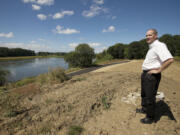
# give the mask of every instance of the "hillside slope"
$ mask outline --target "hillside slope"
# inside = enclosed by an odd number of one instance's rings
[[[180,134],[180,73],[180,62],[176,62],[162,74],[162,79],[160,84],[159,91],[164,93],[166,99],[162,100],[157,100],[156,123],[149,125],[143,125],[138,121],[145,116],[144,115],[135,113],[135,109],[140,106],[140,78],[142,61],[130,61],[132,62],[110,66],[88,73],[74,77],[70,80],[62,84],[46,85],[42,86],[36,93],[23,96],[19,99],[21,101],[19,106],[25,110],[20,113],[16,116],[11,118],[0,116],[0,134],[4,135],[9,134],[25,135],[31,134],[35,135],[38,134],[67,135],[70,125],[75,125],[83,127],[82,135],[156,135],[176,135]]]

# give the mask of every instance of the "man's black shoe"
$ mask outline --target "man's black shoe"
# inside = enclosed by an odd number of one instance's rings
[[[141,108],[139,109],[140,108],[136,108],[136,113],[146,114],[146,111]]]
[[[146,117],[142,119],[139,121],[143,124],[151,124],[155,121],[153,120],[155,119]]]

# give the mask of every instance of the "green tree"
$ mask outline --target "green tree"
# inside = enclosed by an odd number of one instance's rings
[[[96,60],[111,60],[113,57],[106,51],[108,50],[104,50],[103,52],[96,54]]]
[[[69,66],[72,67],[78,67],[80,65],[79,61],[79,57],[80,57],[79,53],[78,53],[74,51],[72,52],[70,52],[66,54],[64,58],[67,63],[68,61]]]
[[[9,54],[9,49],[5,47],[0,47],[0,57],[7,57]]]
[[[121,58],[120,59],[124,58],[124,49],[125,51],[124,47],[125,49],[124,44],[118,43],[108,48],[107,52],[115,59],[117,58],[117,59]]]
[[[175,45],[175,56],[180,56],[180,35],[174,35],[173,37]]]
[[[144,45],[139,42],[135,41],[135,42],[130,43],[128,50],[128,58],[131,59],[139,59],[144,58],[145,51],[144,53],[145,49]]]
[[[92,65],[93,58],[95,58],[95,56],[94,49],[92,48],[87,44],[79,44],[75,49],[75,51],[73,52],[68,53],[65,57],[65,61],[69,63],[69,66],[76,67],[88,67]]]
[[[169,50],[174,57],[175,54],[175,50],[176,52],[175,47],[175,42],[172,35],[168,34],[166,34],[162,36],[159,38],[160,41],[165,43],[167,46]]]

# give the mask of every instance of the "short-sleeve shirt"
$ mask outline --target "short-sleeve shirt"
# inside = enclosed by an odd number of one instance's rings
[[[149,49],[147,53],[144,61],[142,65],[142,69],[145,70],[149,70],[153,69],[160,68],[163,62],[171,58],[173,58],[173,57],[167,47],[165,43],[160,42],[159,40],[155,40],[153,43],[149,44]]]

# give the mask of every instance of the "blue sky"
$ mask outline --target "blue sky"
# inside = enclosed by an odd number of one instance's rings
[[[126,44],[143,39],[145,36],[146,30],[150,28],[155,28],[159,31],[159,36],[168,33],[173,35],[180,34],[180,0],[108,0],[0,0],[0,46],[3,46],[11,48],[20,47],[26,49],[31,49],[36,51],[65,52],[72,51],[79,43],[87,43],[96,50],[94,52],[99,52],[117,43],[126,43]]]

